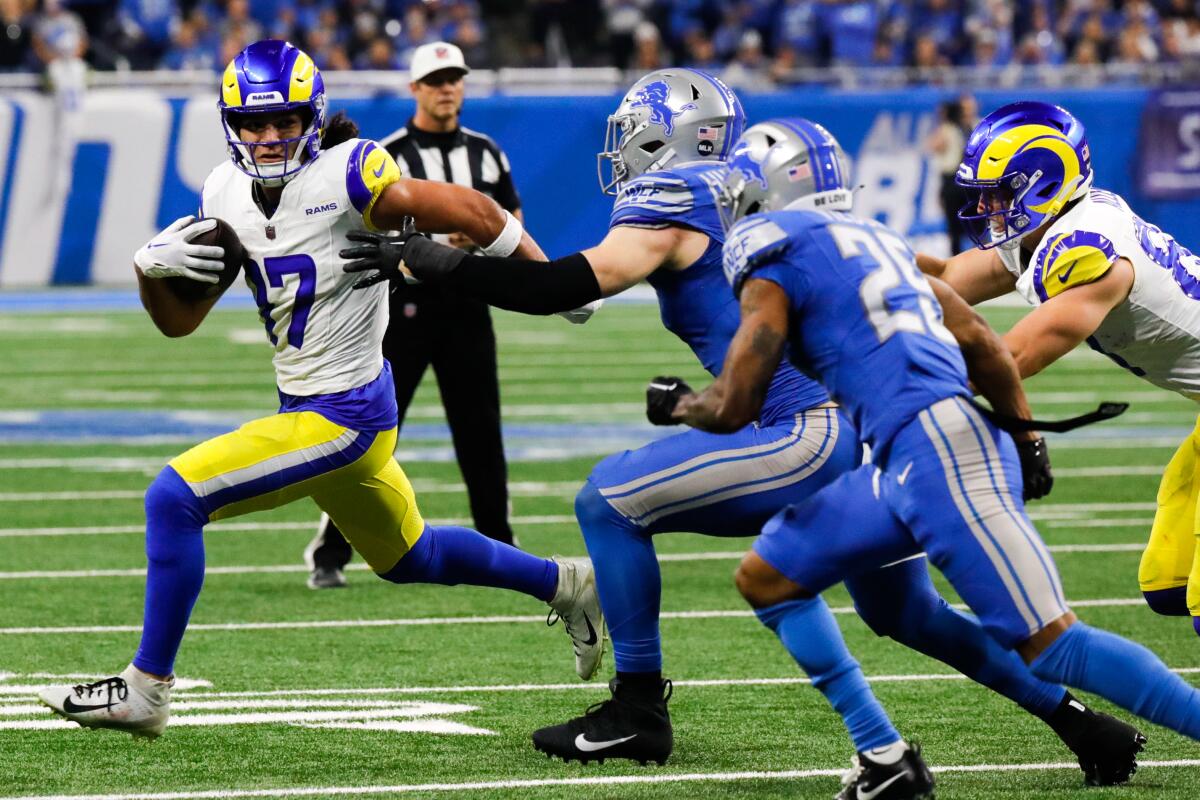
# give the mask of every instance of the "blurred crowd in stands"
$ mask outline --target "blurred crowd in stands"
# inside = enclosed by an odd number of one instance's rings
[[[307,50],[323,70],[403,70],[416,46],[441,39],[459,44],[472,66],[613,66],[639,71],[670,65],[694,65],[721,74],[743,89],[768,88],[809,67],[911,67],[930,72],[957,66],[995,69],[1076,66],[1174,64],[1200,61],[1200,0],[0,0],[0,71],[39,71],[61,54],[82,54],[92,69],[220,70],[245,44],[263,37],[287,38]]]

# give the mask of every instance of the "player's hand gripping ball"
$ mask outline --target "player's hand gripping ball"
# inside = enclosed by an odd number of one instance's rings
[[[135,254],[135,263],[144,276],[155,279],[165,279],[173,294],[183,300],[191,302],[215,297],[229,287],[241,272],[246,256],[245,250],[233,228],[220,219],[210,218],[198,220],[191,215],[179,219],[155,237]]]
[[[652,424],[659,425],[674,425],[679,424],[679,420],[673,418],[672,414],[680,398],[693,392],[691,387],[679,377],[659,376],[651,380],[647,387],[646,393],[647,405],[647,417]]]
[[[1043,436],[1032,440],[1021,440],[1016,442],[1023,478],[1023,496],[1026,501],[1043,498],[1050,493],[1053,483],[1053,478],[1047,446]]]

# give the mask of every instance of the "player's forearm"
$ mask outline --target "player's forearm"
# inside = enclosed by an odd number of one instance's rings
[[[412,274],[420,280],[439,284],[504,309],[530,314],[548,314],[575,309],[601,297],[601,291],[597,279],[587,259],[579,252],[551,262],[526,259],[467,255],[463,251],[433,242],[424,237],[414,236],[405,243],[403,253],[404,262]]]
[[[926,275],[936,278],[941,278],[946,268],[947,260],[923,253],[916,253],[915,257],[918,268]]]
[[[135,266],[134,271],[137,277],[141,302],[157,328],[166,336],[176,338],[188,335],[197,328],[215,303],[215,299],[188,303],[182,300],[172,292],[164,279],[148,279]]]
[[[1016,360],[993,331],[989,336],[963,349],[970,380],[976,391],[986,399],[994,410],[1006,416],[1021,419],[1032,419],[1032,412],[1025,394]],[[1036,433],[1014,434],[1014,438],[1036,438]]]
[[[748,398],[731,397],[720,378],[702,392],[683,396],[676,406],[673,417],[688,426],[713,433],[731,433],[744,427],[755,420],[761,407],[761,401],[757,406]]]
[[[545,254],[535,240],[529,235],[528,231],[523,231],[520,243],[517,248],[512,254],[513,257],[526,259],[541,262],[545,262],[548,260]],[[513,215],[519,220],[523,221],[521,216],[518,212]]]

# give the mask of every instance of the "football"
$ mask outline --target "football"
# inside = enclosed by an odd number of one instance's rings
[[[180,276],[165,279],[174,294],[181,299],[190,302],[208,299],[220,294],[236,280],[241,271],[246,258],[245,250],[232,226],[218,218],[216,227],[193,238],[191,243],[213,246],[220,246],[224,248],[224,266],[217,283],[207,283]]]

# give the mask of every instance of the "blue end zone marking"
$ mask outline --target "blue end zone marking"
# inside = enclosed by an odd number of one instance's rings
[[[9,150],[7,154],[3,188],[0,192],[0,241],[3,240],[7,218],[8,210],[15,181],[14,172],[17,166],[17,158],[20,150],[25,112],[21,106],[14,102],[9,101],[13,114],[13,119]]]
[[[111,147],[107,143],[81,142],[76,147],[71,184],[63,215],[56,258],[51,281],[55,284],[84,284],[89,282],[92,258],[104,193]],[[104,176],[100,181],[83,176]]]

